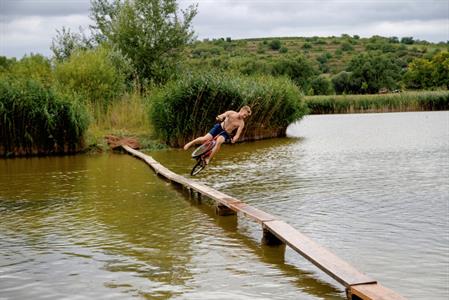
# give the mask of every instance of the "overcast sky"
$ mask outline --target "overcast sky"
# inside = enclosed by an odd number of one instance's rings
[[[373,35],[392,36],[413,36],[414,38],[436,42],[449,40],[449,0],[291,0],[200,0],[196,1],[182,0],[178,2],[182,8],[194,3],[198,3],[198,14],[192,22],[198,39],[209,38],[230,37],[234,39],[243,38],[283,36],[339,36],[344,33],[369,37]],[[91,22],[89,18],[90,0],[0,0],[0,55],[19,58],[31,52],[52,55],[49,47],[57,29],[68,27],[77,32],[80,26],[86,29]]]

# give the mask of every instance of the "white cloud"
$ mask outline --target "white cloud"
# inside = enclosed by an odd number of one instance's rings
[[[26,54],[32,53],[39,53],[47,56],[51,54],[50,46],[53,38],[56,36],[56,30],[60,29],[64,26],[75,32],[79,31],[79,26],[87,27],[92,22],[87,15],[69,15],[65,16],[48,17],[36,16],[27,16],[13,19],[9,22],[1,22],[0,55],[21,57]]]

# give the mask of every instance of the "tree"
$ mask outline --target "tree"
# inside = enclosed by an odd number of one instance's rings
[[[347,70],[348,71],[352,72],[351,78],[355,85],[359,87],[357,93],[377,93],[381,88],[394,89],[398,87],[398,82],[401,76],[400,74],[401,70],[397,60],[394,59],[392,55],[384,54],[376,51],[374,52],[362,53],[353,57],[349,63]]]
[[[433,71],[433,67],[431,62],[427,59],[421,58],[415,58],[409,65],[407,71],[404,76],[404,80],[406,83],[407,87],[415,89],[426,89],[431,87],[434,85],[432,75]]]
[[[115,0],[111,3],[106,0],[92,0],[91,18],[97,23],[93,28],[96,33],[97,40],[106,39],[126,57],[130,59],[137,73],[141,79],[162,83],[166,81],[176,73],[176,68],[181,58],[184,47],[193,40],[193,32],[191,28],[192,21],[197,12],[197,7],[193,5],[180,13],[175,0]]]
[[[82,50],[93,49],[96,44],[93,38],[89,38],[83,33],[80,27],[80,33],[75,33],[71,32],[69,28],[62,27],[62,30],[57,30],[57,35],[52,40],[52,44],[50,47],[53,53],[55,59],[60,62],[65,60],[69,58],[72,53],[77,50]]]
[[[447,51],[443,51],[445,52],[440,52],[434,56],[432,60],[432,64],[434,67],[433,74],[432,74],[434,79],[435,85],[438,87],[445,87],[449,90],[449,52]]]
[[[317,73],[310,61],[302,56],[299,56],[293,59],[287,58],[283,58],[278,60],[274,62],[272,71],[272,75],[276,76],[283,75],[287,76],[295,82],[295,84],[303,90],[303,92],[307,93],[310,87],[311,78]]]
[[[343,71],[333,76],[331,80],[335,91],[338,94],[347,94],[352,93],[358,88],[354,86],[351,76],[352,78],[352,72]]]
[[[332,86],[332,82],[331,84],[330,80],[323,76],[318,76],[311,81],[311,86],[313,90],[313,95],[328,95],[333,93]]]

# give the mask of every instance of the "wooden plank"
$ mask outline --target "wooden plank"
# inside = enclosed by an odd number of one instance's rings
[[[273,221],[271,220],[276,220],[276,217],[263,211],[258,209],[239,201],[240,202],[235,202],[229,203],[229,207],[235,211],[243,213],[247,217],[251,218],[261,224],[264,222]]]
[[[376,281],[364,274],[360,272],[348,263],[318,244],[283,221],[276,220],[274,221],[263,222],[263,226],[268,229],[281,240],[319,268],[346,287],[357,284],[376,283]]]
[[[364,300],[405,300],[406,298],[383,286],[379,284],[363,284],[361,285],[356,285],[348,287],[348,296],[351,300],[353,295],[354,295]]]

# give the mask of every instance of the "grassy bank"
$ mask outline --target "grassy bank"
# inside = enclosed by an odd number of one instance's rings
[[[184,76],[180,79],[169,83],[152,99],[151,121],[156,135],[166,144],[177,147],[182,145],[192,138],[202,135],[209,130],[217,115],[227,110],[238,110],[244,105],[249,105],[253,112],[252,116],[248,119],[241,139],[246,140],[283,136],[288,125],[304,116],[307,110],[301,99],[301,95],[296,85],[286,78],[274,78],[270,76],[253,76],[249,77],[222,73],[202,73],[194,75],[190,74]]]
[[[95,152],[102,151],[107,151],[109,147],[106,142],[105,136],[110,135],[116,136],[120,138],[131,137],[138,140],[142,149],[152,150],[166,147],[154,139],[154,134],[148,116],[150,101],[150,96],[134,91],[135,92],[125,94],[120,98],[111,103],[101,115],[96,112],[99,109],[92,105],[88,105],[88,110],[91,116],[98,116],[93,119],[86,133],[86,150]]]
[[[350,113],[377,112],[419,111],[440,110],[449,110],[449,91],[415,91],[413,92],[406,92],[387,94],[365,95],[341,95],[319,96],[311,96],[305,97],[305,102],[309,109],[311,114],[327,114]]]

